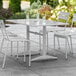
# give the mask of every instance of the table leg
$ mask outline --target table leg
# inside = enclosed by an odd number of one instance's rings
[[[26,55],[29,55],[29,51],[27,50],[30,50],[31,52],[31,55],[35,55],[41,53],[39,51],[31,51],[31,50],[30,47],[30,42],[27,42],[27,47],[26,45],[27,48]],[[30,40],[30,26],[26,26],[26,36],[27,40]]]
[[[37,58],[32,59],[32,61],[41,60],[53,59],[57,59],[58,58],[53,56],[47,55],[47,54],[46,41],[46,26],[43,26],[43,49],[41,53],[41,56],[35,57]]]
[[[30,35],[29,30],[29,26],[27,26],[26,29],[26,34],[27,40],[30,40]],[[27,52],[29,50],[29,46],[30,46],[28,41],[27,44]]]
[[[43,46],[42,55],[46,55],[47,51],[46,53],[46,26],[43,26]]]

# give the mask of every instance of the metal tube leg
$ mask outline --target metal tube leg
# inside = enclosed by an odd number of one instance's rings
[[[4,53],[3,65],[2,63],[2,68],[4,68],[5,64],[6,57]],[[2,52],[3,45],[4,43],[4,39],[2,39],[0,51]]]
[[[41,52],[41,36],[39,34],[39,44],[40,54]]]
[[[4,40],[5,39],[2,39],[0,51],[2,51]]]
[[[28,53],[29,51],[29,66],[31,66],[31,54],[30,47],[30,43],[28,41],[26,46],[27,48]],[[30,30],[29,26],[25,27],[27,28],[26,33],[27,40],[30,40],[30,35],[29,30]]]
[[[6,67],[5,66],[6,56],[6,53],[4,56],[2,68]]]
[[[58,49],[60,49],[60,45],[59,38],[57,36],[58,45]]]
[[[25,40],[24,42],[24,62],[26,62],[26,56],[25,45]]]
[[[13,42],[11,40],[11,57],[12,55],[12,50]]]
[[[66,57],[65,57],[67,60],[67,40],[69,39],[65,38],[65,51],[66,49],[65,54]]]
[[[7,45],[7,51],[5,51],[3,62],[2,67],[3,69],[5,67],[6,57],[6,53],[8,50],[8,42]]]
[[[54,51],[55,49],[55,34],[54,36]]]
[[[19,42],[17,40],[17,60],[18,58],[18,47],[19,45],[18,44]]]
[[[30,43],[28,41],[29,45],[29,50],[28,48],[29,54],[29,66],[31,66],[31,52],[30,47]]]
[[[29,52],[29,66],[31,66],[31,55]],[[30,52],[30,50],[28,51]]]
[[[70,39],[71,47],[71,52],[73,55],[73,48],[72,41],[72,37],[70,35]]]
[[[43,46],[42,55],[45,56],[46,56],[47,52],[46,50],[47,50],[46,46],[47,48],[46,43],[47,45],[46,40],[46,26],[43,26]]]
[[[66,42],[68,42],[68,46],[70,50],[71,50],[69,42],[69,40]]]
[[[47,53],[48,51],[48,32],[47,34]]]

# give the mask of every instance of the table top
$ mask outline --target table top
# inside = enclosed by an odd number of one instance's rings
[[[55,21],[49,20],[37,19],[20,19],[16,20],[6,20],[9,21],[16,23],[21,24],[28,26],[40,27],[41,26],[54,26],[59,25],[63,26],[64,25],[68,25],[68,23],[66,23]]]

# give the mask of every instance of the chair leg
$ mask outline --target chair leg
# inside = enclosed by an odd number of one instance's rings
[[[60,45],[59,38],[57,36],[58,45],[58,49],[60,49]]]
[[[31,66],[31,54],[29,54],[29,66]],[[30,50],[29,49],[29,51],[30,51]]]
[[[12,52],[13,42],[11,40],[11,55],[12,57]]]
[[[39,48],[41,54],[41,36],[39,34]]]
[[[65,53],[65,57],[67,60],[67,49],[68,51],[67,46],[68,41],[67,43],[68,39],[66,37],[65,39],[65,51],[66,49]]]
[[[5,64],[6,57],[7,56],[3,53],[2,52],[4,41],[4,39],[2,39],[0,51],[2,54],[4,54],[3,65],[2,63],[2,68],[4,68]]]
[[[3,69],[5,67],[6,55],[5,53],[4,57],[2,67]]]
[[[26,56],[25,45],[26,42],[24,40],[24,62],[26,62]]]
[[[70,39],[71,47],[71,52],[73,55],[73,46],[72,41],[72,37],[70,35]]]
[[[68,42],[68,46],[70,50],[71,50],[69,42],[69,40],[66,42]]]
[[[1,52],[3,47],[4,39],[2,39],[0,51]]]
[[[48,51],[48,41],[49,43],[48,38],[48,32],[46,38],[47,36],[47,53]]]
[[[18,47],[19,45],[18,44],[19,42],[17,40],[17,60],[18,58]]]
[[[6,67],[5,66],[6,58],[6,53],[8,50],[8,42],[7,45],[7,50],[5,52],[3,61],[2,68]]]
[[[54,36],[54,51],[55,49],[55,34]]]
[[[28,51],[29,51],[29,66],[31,66],[31,54],[30,45]],[[30,44],[30,42],[28,43]]]

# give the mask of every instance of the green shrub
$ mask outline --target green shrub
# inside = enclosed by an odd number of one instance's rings
[[[23,12],[17,12],[19,13],[15,13],[12,17],[9,18],[12,19],[25,19],[26,18],[26,14]]]
[[[30,5],[35,2],[36,2],[40,1],[42,6],[44,0],[30,0]]]
[[[38,11],[41,7],[42,6],[40,0],[37,0],[37,2],[34,2],[32,3],[30,8],[26,9],[25,14],[26,12],[26,15],[29,13],[30,18],[36,18],[37,17],[37,13]]]
[[[20,3],[21,5],[21,0],[10,0],[9,7],[10,8],[12,8],[10,9],[14,12],[12,13],[20,12],[21,10]]]
[[[0,9],[0,19],[5,19],[3,20],[10,18],[13,14],[11,10],[12,9],[2,9],[4,8]]]
[[[59,4],[58,0],[46,0],[46,2],[48,5],[52,5],[50,6],[54,8]]]
[[[29,9],[25,11],[26,15],[29,14],[29,17],[32,18],[36,18],[38,10],[39,9]]]
[[[34,1],[36,0],[30,0],[30,6]]]
[[[37,0],[37,2],[33,2],[31,5],[31,9],[38,9],[42,6],[40,0]]]
[[[24,1],[31,1],[29,0],[21,0]]]
[[[40,1],[43,6],[43,0],[40,0]]]
[[[3,4],[2,0],[0,0],[0,10],[2,8]]]

